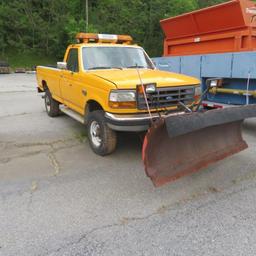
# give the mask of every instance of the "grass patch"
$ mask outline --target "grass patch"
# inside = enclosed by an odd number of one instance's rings
[[[84,131],[78,132],[74,134],[75,139],[77,139],[80,143],[81,141],[81,143],[85,141],[87,137],[87,133],[85,129]]]
[[[13,53],[8,53],[4,56],[0,56],[0,60],[4,60],[8,62],[12,69],[13,68],[27,68],[31,69],[33,67],[37,65],[55,65],[57,61],[54,57],[42,55],[43,54],[38,54],[30,52],[26,53],[17,53],[11,52]]]

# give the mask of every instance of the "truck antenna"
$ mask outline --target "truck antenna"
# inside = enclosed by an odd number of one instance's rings
[[[86,8],[86,32],[88,32],[89,20],[89,13],[88,4],[88,0],[85,0]]]

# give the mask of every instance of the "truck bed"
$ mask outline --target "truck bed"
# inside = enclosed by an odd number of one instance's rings
[[[37,66],[36,71],[37,69],[37,78],[38,86],[41,91],[45,91],[45,86],[49,87],[51,92],[54,97],[60,97],[61,93],[60,90],[60,86],[61,70],[56,67],[50,66]]]

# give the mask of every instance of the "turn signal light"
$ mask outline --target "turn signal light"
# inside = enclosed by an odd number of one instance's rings
[[[111,108],[118,109],[132,109],[136,108],[136,104],[135,100],[134,102],[115,102],[109,101],[109,105]]]

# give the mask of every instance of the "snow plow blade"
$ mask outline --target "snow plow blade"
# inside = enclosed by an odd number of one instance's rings
[[[247,143],[243,140],[242,135],[241,126],[244,119],[256,117],[256,105],[248,105],[250,106],[235,107],[218,110],[213,110],[202,113],[198,112],[194,113],[173,116],[169,116],[160,119],[149,129],[144,141],[142,154],[146,173],[151,179],[155,186],[160,186],[173,181],[183,176],[196,172],[209,165],[241,151],[248,147]]]

